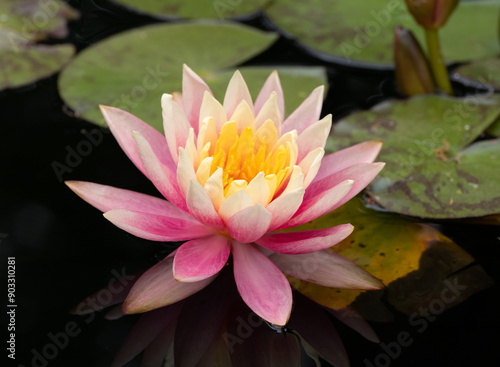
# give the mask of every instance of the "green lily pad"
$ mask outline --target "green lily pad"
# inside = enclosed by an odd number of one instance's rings
[[[191,19],[200,18],[212,18],[225,19],[245,16],[256,12],[262,8],[267,2],[267,0],[218,0],[210,1],[188,0],[146,0],[142,1],[134,0],[113,0],[117,3],[140,12],[163,18],[187,18]]]
[[[50,45],[36,44],[35,42],[51,37],[65,37],[67,33],[67,20],[77,17],[75,11],[66,4],[55,0],[5,0],[0,3],[0,89],[19,87],[49,76],[60,70],[69,60],[75,52],[73,45]]]
[[[325,228],[348,222],[354,225],[354,232],[343,241],[329,249],[353,261],[384,282],[387,288],[379,291],[361,291],[330,288],[289,277],[291,284],[300,292],[321,305],[338,310],[351,305],[366,318],[375,321],[390,321],[393,316],[382,300],[383,295],[395,309],[408,314],[415,312],[421,307],[427,307],[432,300],[440,298],[444,289],[456,283],[467,288],[459,288],[460,294],[445,302],[445,309],[458,304],[473,294],[492,285],[492,281],[480,266],[473,265],[474,259],[451,240],[432,227],[392,213],[376,211],[365,207],[359,198],[354,198],[335,211],[293,230],[303,230]]]
[[[495,90],[496,92],[500,91],[500,57],[491,57],[472,61],[472,62],[461,66],[454,70],[453,77],[456,80],[466,85],[476,87],[481,87]],[[500,138],[500,119],[488,129],[488,133],[489,133]]]
[[[500,58],[496,57],[492,57],[476,60],[468,64],[465,64],[455,69],[453,75],[454,79],[460,81],[466,85],[477,86],[483,86],[500,90]]]
[[[19,87],[49,76],[60,70],[71,58],[75,51],[73,45],[29,45],[25,47],[17,49],[11,47],[3,48],[0,42],[0,89],[13,88]],[[2,33],[0,30],[0,38]]]
[[[11,43],[19,43],[20,40],[25,41],[36,41],[44,39],[48,37],[62,38],[67,35],[67,20],[76,18],[78,13],[67,4],[58,0],[2,0],[0,3],[0,31],[10,32],[3,34],[7,37],[3,40],[7,40]]]
[[[500,181],[500,141],[496,139],[482,141],[471,144],[479,136],[500,116],[500,95],[477,95],[464,98],[453,98],[425,95],[402,100],[381,103],[369,111],[358,112],[338,122],[334,128],[330,144],[336,149],[367,140],[379,139],[385,143],[378,159],[388,164],[373,182],[370,188],[371,195],[379,204],[388,210],[407,215],[431,218],[455,218],[474,217],[500,213],[500,191],[497,186]]]
[[[164,24],[143,27],[111,37],[83,51],[72,62],[62,73],[59,80],[59,90],[64,100],[78,116],[105,127],[105,123],[98,108],[99,104],[114,106],[128,111],[142,119],[161,131],[162,125],[160,101],[162,93],[182,90],[182,63],[187,64],[212,86],[217,97],[222,98],[232,72],[231,68],[247,60],[270,46],[276,39],[276,34],[259,31],[239,24],[227,23],[223,24],[210,22],[188,22],[190,23]],[[327,82],[323,68],[314,68],[306,70],[298,68],[284,68],[281,75],[284,88],[289,88],[291,92],[287,94],[287,110],[290,111],[300,103],[305,95],[318,85]],[[249,68],[242,70],[243,75],[249,77],[250,90],[255,98],[259,89],[273,68]]]
[[[414,31],[421,44],[425,44],[424,33],[409,14],[403,1],[395,0],[372,0],[369,7],[364,0],[343,1],[339,0],[309,0],[298,2],[291,0],[275,0],[267,10],[267,14],[277,26],[323,58],[329,61],[351,64],[358,66],[371,67],[376,66],[388,68],[392,67],[393,59],[392,50],[394,27],[399,24]],[[489,1],[461,2],[440,33],[443,55],[448,62],[458,62],[498,54],[499,50],[497,38],[498,10],[498,1]]]

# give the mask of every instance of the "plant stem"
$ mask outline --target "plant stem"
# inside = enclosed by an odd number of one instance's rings
[[[429,61],[434,79],[436,84],[438,88],[449,95],[453,93],[447,70],[440,49],[438,30],[436,29],[425,29],[426,40],[429,59]]]

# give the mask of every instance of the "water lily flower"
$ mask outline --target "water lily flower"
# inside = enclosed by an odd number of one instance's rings
[[[107,219],[120,228],[139,237],[156,241],[187,241],[163,260],[144,273],[132,287],[123,305],[124,313],[141,313],[175,303],[199,291],[211,283],[232,256],[234,279],[243,301],[260,317],[275,325],[285,325],[291,313],[292,295],[290,285],[283,271],[292,276],[329,287],[367,289],[382,288],[381,282],[350,261],[326,249],[347,237],[353,229],[352,225],[345,224],[326,229],[292,232],[277,231],[308,222],[337,208],[357,194],[374,179],[384,164],[373,162],[381,147],[381,142],[365,142],[324,157],[324,146],[332,124],[331,114],[319,120],[323,98],[323,87],[319,87],[284,121],[284,97],[277,72],[273,72],[266,81],[254,103],[241,73],[237,70],[229,83],[222,105],[215,99],[206,83],[188,67],[184,65],[182,95],[164,94],[161,100],[165,135],[126,111],[101,105],[102,112],[113,134],[129,158],[152,182],[166,200],[127,190],[89,182],[67,181],[68,186],[86,201],[102,211]]]
[[[449,17],[453,13],[459,2],[459,0],[405,0],[408,9],[418,24],[427,29],[438,29],[445,25]]]

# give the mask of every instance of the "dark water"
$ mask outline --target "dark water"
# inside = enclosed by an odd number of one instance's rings
[[[83,180],[102,183],[157,195],[153,186],[128,160],[110,134],[95,129],[93,125],[71,117],[58,95],[55,76],[22,89],[4,92],[0,96],[0,168],[0,229],[1,273],[6,278],[6,256],[16,256],[16,361],[7,360],[5,347],[1,358],[14,366],[108,366],[137,317],[126,317],[116,321],[105,320],[102,313],[97,313],[94,318],[69,315],[68,311],[85,297],[104,286],[118,272],[132,273],[156,263],[172,248],[167,245],[138,239],[116,228],[103,218],[101,213],[77,197],[63,184],[62,180]],[[380,345],[371,343],[340,323],[335,323],[354,366],[497,366],[499,341],[498,287],[494,286],[428,321],[424,330],[410,324],[407,316],[398,313],[394,323],[371,323],[384,345],[392,349],[393,357],[380,357],[380,353],[391,354]],[[332,113],[337,118],[357,109],[367,108],[382,100],[396,95],[390,73],[363,72],[327,65],[332,86],[325,102],[323,114]],[[118,31],[156,21],[107,6],[105,1],[98,6],[88,0],[72,3],[83,10],[83,19],[72,24],[69,39],[80,49]],[[441,229],[474,257],[494,280],[500,281],[500,230],[494,227],[458,224],[442,224]],[[290,64],[325,65],[289,40],[281,39],[275,46],[247,64]],[[48,352],[50,356],[45,362],[36,356],[63,331],[69,336],[60,340],[61,346]],[[91,141],[87,134],[92,133],[98,143],[91,143],[91,148],[78,158],[68,156],[79,149],[82,141]],[[393,347],[401,332],[407,332],[412,340],[405,346]],[[67,165],[70,169],[58,175],[54,170],[55,161]],[[248,24],[264,27],[261,20],[247,20]],[[130,366],[140,366],[137,358]],[[194,327],[188,333],[201,332]]]

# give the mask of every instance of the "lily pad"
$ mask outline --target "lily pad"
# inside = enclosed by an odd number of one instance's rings
[[[75,51],[73,45],[36,45],[30,44],[22,45],[18,44],[13,47],[9,44],[5,45],[0,40],[0,89],[13,88],[19,87],[49,76],[60,70],[70,59],[73,55]],[[3,32],[0,29],[0,38]]]
[[[337,310],[351,305],[366,318],[375,321],[390,321],[393,316],[381,299],[385,295],[390,304],[399,311],[410,314],[429,304],[434,299],[440,299],[443,290],[456,283],[467,287],[460,289],[460,295],[445,302],[445,309],[457,304],[473,294],[492,285],[492,281],[479,265],[471,265],[475,260],[451,240],[432,227],[392,213],[376,211],[365,207],[359,198],[355,198],[333,212],[293,230],[301,230],[325,228],[348,222],[354,225],[355,231],[343,241],[329,249],[353,261],[383,281],[387,288],[379,291],[360,291],[329,288],[293,278],[289,278],[292,285],[300,292],[321,305]]]
[[[68,31],[67,26],[67,20],[71,19],[75,19],[77,15],[76,11],[67,4],[58,0],[2,0],[0,3],[0,31],[9,32],[4,34],[9,41],[17,43],[21,40],[26,41],[36,41],[44,39],[48,37],[62,38],[66,36]]]
[[[474,62],[463,65],[454,70],[453,76],[455,80],[461,81],[463,84],[479,87],[483,86],[489,88],[493,88],[498,91],[500,88],[500,57],[491,57],[472,61]]]
[[[59,90],[64,100],[75,112],[78,116],[100,125],[106,126],[98,108],[99,104],[114,106],[128,111],[142,119],[161,131],[162,123],[160,100],[162,93],[182,90],[182,64],[186,63],[212,86],[217,97],[222,97],[232,72],[231,68],[245,61],[269,47],[277,38],[276,34],[259,31],[239,24],[206,22],[189,22],[173,24],[163,24],[143,27],[111,37],[83,51],[72,62],[62,73],[59,80]],[[289,88],[293,92],[287,93],[287,108],[289,112],[300,103],[305,95],[318,85],[326,82],[324,70],[320,68],[314,68],[306,71],[295,68],[285,68],[281,75],[284,88]],[[254,97],[273,68],[250,68],[241,72],[250,77],[250,89]]]
[[[473,143],[500,115],[500,95],[478,95],[461,98],[452,98],[429,95],[417,96],[409,99],[384,102],[367,111],[358,112],[338,122],[335,127],[329,146],[338,149],[361,141],[377,139],[382,140],[385,144],[378,159],[387,163],[386,167],[373,182],[370,188],[371,195],[380,205],[388,210],[407,215],[430,218],[454,218],[475,217],[500,213],[500,191],[497,186],[500,181],[500,141],[496,139]]]
[[[50,45],[36,44],[35,42],[51,37],[64,37],[67,33],[67,20],[77,17],[75,11],[66,4],[55,0],[8,0],[0,2],[0,89],[19,87],[49,76],[60,70],[69,60],[75,52],[73,45]]]
[[[256,12],[262,8],[267,2],[266,0],[218,0],[210,1],[188,0],[146,0],[142,1],[134,0],[113,0],[117,3],[140,12],[163,18],[187,18],[191,19],[200,18],[212,18],[225,19],[245,16]]]
[[[461,66],[454,70],[453,79],[466,85],[478,88],[485,88],[491,90],[500,91],[500,57],[492,57],[486,58],[472,61],[472,62]],[[488,129],[488,133],[498,137],[500,137],[500,120]]]
[[[339,0],[309,0],[298,2],[291,0],[274,0],[266,12],[274,24],[325,60],[349,64],[354,66],[391,68],[393,63],[392,47],[394,27],[399,24],[413,31],[421,43],[425,44],[424,33],[409,14],[403,1],[395,0],[372,0],[369,7],[364,0],[343,1]],[[440,32],[443,55],[448,62],[458,62],[498,54],[499,48],[497,39],[498,1],[475,1],[461,3]]]

